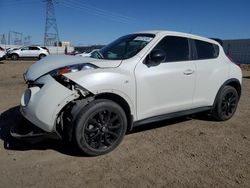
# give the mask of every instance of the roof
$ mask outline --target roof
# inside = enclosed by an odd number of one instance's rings
[[[134,32],[137,33],[146,33],[158,35],[169,35],[180,36],[187,37],[199,40],[201,40],[213,43],[220,44],[217,41],[204,37],[196,35],[195,35],[188,33],[180,32],[165,30],[146,30],[148,31]]]

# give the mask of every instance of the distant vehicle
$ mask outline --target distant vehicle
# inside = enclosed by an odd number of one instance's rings
[[[184,116],[200,112],[206,112],[216,120],[223,121],[230,119],[235,113],[241,94],[242,73],[240,68],[230,61],[219,43],[210,39],[190,34],[168,31],[145,31],[124,36],[101,49],[91,53],[91,58],[84,58],[73,56],[52,56],[41,60],[30,66],[24,75],[28,87],[22,96],[20,110],[24,117],[40,128],[37,132],[32,131],[24,136],[35,136],[43,134],[57,134],[61,138],[75,141],[80,150],[89,155],[99,155],[107,153],[116,148],[122,140],[126,132],[137,126],[175,117]],[[12,129],[11,136],[21,137]]]
[[[44,49],[49,53],[50,53],[48,48],[43,46],[40,48]]]
[[[75,51],[65,53],[65,55],[70,55],[74,56],[81,53],[82,52],[80,52],[76,50],[73,50]]]
[[[96,49],[92,50],[92,51],[88,53],[84,52],[84,53],[77,54],[74,56],[88,57],[96,57],[96,56],[98,53],[99,49]]]
[[[7,47],[6,52],[11,52],[9,51],[20,49],[18,48],[8,48]]]
[[[17,60],[22,57],[33,57],[41,59],[46,56],[49,55],[49,52],[47,48],[38,46],[26,46],[28,47],[23,47],[13,50],[8,51],[7,53],[7,57],[11,58],[13,60]]]
[[[4,48],[0,47],[0,61],[5,59],[6,55],[6,52]]]
[[[5,51],[5,49],[0,46],[0,51]]]

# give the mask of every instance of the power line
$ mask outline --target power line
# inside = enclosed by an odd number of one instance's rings
[[[108,15],[115,17],[117,17],[124,20],[130,21],[134,20],[132,18],[121,14],[116,13],[112,11],[113,12],[103,9],[99,8],[95,6],[92,6],[88,4],[81,2],[81,3],[77,1],[72,0],[68,0],[68,2],[70,2],[74,4],[78,4],[76,5],[84,7],[91,10],[92,10]]]
[[[67,8],[71,8],[80,11],[97,16],[104,17],[107,19],[108,19],[122,23],[124,23],[128,24],[132,22],[133,20],[134,19],[125,16],[110,12],[103,9],[101,9],[91,6],[85,4],[81,4],[77,2],[73,2],[68,0],[69,1],[61,1],[60,5],[67,7]]]

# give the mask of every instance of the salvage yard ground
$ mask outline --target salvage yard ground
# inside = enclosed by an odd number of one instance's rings
[[[25,71],[34,61],[2,61],[0,65],[0,177],[0,187],[106,187],[110,188],[115,187],[250,187],[250,71],[244,71],[242,94],[238,109],[235,115],[231,120],[224,122],[216,122],[201,116],[194,116],[165,121],[143,126],[126,135],[122,143],[112,152],[106,155],[97,157],[84,157],[72,147],[56,140],[50,140],[35,144],[28,144],[11,139],[8,134],[9,127],[19,123],[20,119],[18,108],[21,95],[26,87],[22,75]]]

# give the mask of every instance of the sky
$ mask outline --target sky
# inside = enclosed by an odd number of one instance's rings
[[[119,37],[128,33],[147,30],[168,30],[177,31],[195,34],[207,37],[211,37],[225,39],[237,39],[250,38],[250,0],[154,0],[63,0],[56,0],[54,4],[56,18],[60,40],[65,41],[70,41],[72,45],[80,45],[107,44]],[[30,35],[32,44],[43,44],[44,32],[45,30],[46,4],[45,0],[0,0],[0,35],[5,33],[6,39],[10,30],[22,33],[24,37]]]

